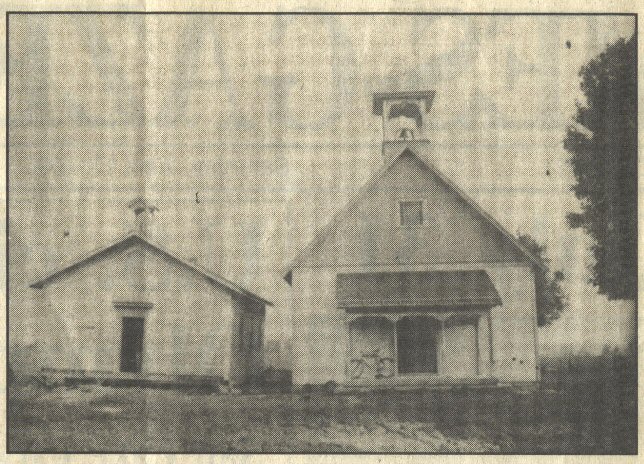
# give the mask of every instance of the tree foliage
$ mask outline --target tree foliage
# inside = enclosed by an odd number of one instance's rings
[[[564,278],[564,274],[561,270],[553,272],[535,267],[535,284],[537,315],[538,326],[544,326],[548,325],[559,318],[567,303],[561,284]],[[531,236],[527,234],[518,234],[518,241],[529,251],[547,265],[549,263],[549,259],[545,257],[546,245],[541,245]]]
[[[581,203],[581,213],[569,213],[567,218],[571,228],[581,228],[595,241],[591,248],[596,262],[591,268],[591,283],[598,286],[600,293],[607,295],[609,299],[635,299],[637,294],[637,54],[637,43],[634,35],[628,40],[620,39],[580,69],[581,88],[586,97],[586,104],[577,104],[576,123],[568,128],[563,147],[571,153],[571,162],[576,181],[572,189]]]

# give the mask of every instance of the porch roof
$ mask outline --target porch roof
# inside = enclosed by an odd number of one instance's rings
[[[500,297],[486,272],[482,270],[473,271],[441,271],[407,272],[349,273],[338,274],[336,287],[338,307],[345,308],[368,307],[389,307],[404,306],[408,307],[437,306],[496,306],[501,305]]]

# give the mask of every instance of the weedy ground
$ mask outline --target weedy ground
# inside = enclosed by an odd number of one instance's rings
[[[611,355],[610,362],[601,359],[577,365],[570,361],[557,363],[537,389],[503,388],[339,393],[226,395],[170,390],[84,386],[74,388],[58,387],[48,390],[32,384],[12,384],[8,397],[8,435],[10,452],[32,451],[47,452],[67,451],[230,452],[440,452],[619,454],[636,452],[637,394],[634,376],[626,374],[631,368]]]

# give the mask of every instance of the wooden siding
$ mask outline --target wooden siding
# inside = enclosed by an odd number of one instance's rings
[[[228,330],[232,313],[230,292],[185,267],[171,261],[146,246],[137,245],[113,253],[89,265],[62,276],[43,289],[34,291],[40,293],[41,308],[40,331],[44,357],[41,365],[52,368],[119,371],[121,319],[127,316],[141,316],[145,318],[143,361],[143,372],[183,375],[213,375],[227,377],[230,361],[230,334]],[[153,305],[149,308],[129,308],[122,302],[147,302]],[[115,307],[114,301],[121,303]]]
[[[520,255],[513,244],[479,215],[430,171],[415,156],[401,156],[359,202],[347,210],[345,217],[329,231],[327,236],[305,255],[297,266],[413,264],[463,263],[483,262],[503,263],[525,262],[526,258]],[[401,227],[399,201],[412,199],[423,201],[425,206],[423,226],[418,227]]]

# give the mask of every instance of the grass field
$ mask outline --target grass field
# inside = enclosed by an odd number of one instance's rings
[[[401,392],[389,391],[330,395],[326,394],[210,395],[181,391],[91,386],[46,390],[30,385],[15,385],[10,388],[8,400],[9,451],[118,451],[241,452],[428,452],[597,453],[619,454],[636,452],[636,388],[633,376],[624,374],[627,366],[610,354],[610,363],[605,359],[577,366],[569,361],[547,371],[551,374],[537,390],[507,388],[433,390]]]

